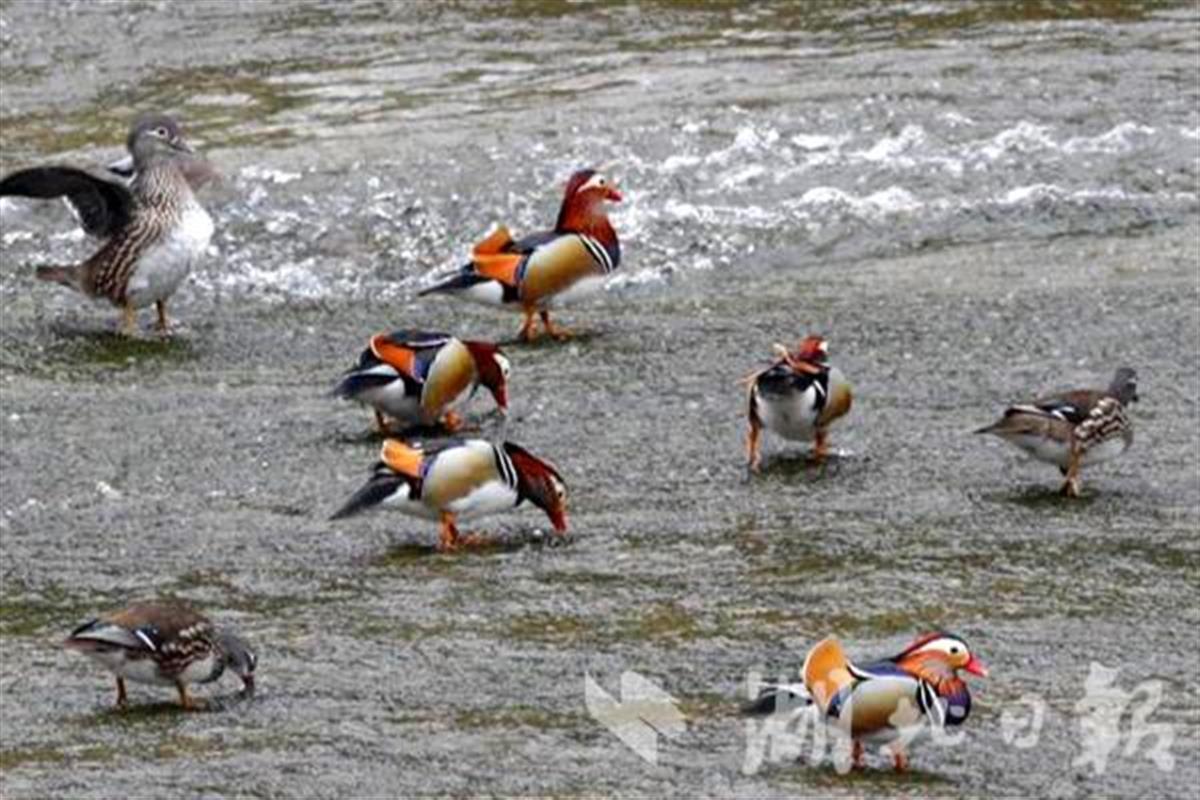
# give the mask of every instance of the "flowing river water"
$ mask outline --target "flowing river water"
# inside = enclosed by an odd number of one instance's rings
[[[1200,418],[1200,16],[1194,3],[1078,2],[747,3],[739,2],[31,2],[0,0],[0,172],[44,162],[99,163],[118,157],[129,120],[148,108],[172,111],[224,178],[201,195],[217,222],[211,251],[172,304],[183,329],[169,341],[115,337],[116,311],[32,278],[35,264],[70,262],[90,249],[62,204],[0,200],[0,789],[3,797],[360,796],[503,794],[659,796],[1187,796],[1200,780]],[[373,331],[407,326],[511,340],[517,317],[414,293],[499,221],[520,232],[550,224],[571,170],[604,163],[627,196],[613,214],[625,259],[605,293],[561,318],[585,334],[569,344],[511,345],[513,408],[507,434],[559,464],[571,489],[573,536],[565,547],[544,545],[545,518],[529,510],[485,521],[509,546],[448,557],[429,553],[435,526],[392,514],[326,520],[367,475],[378,450],[365,413],[327,395]],[[855,656],[887,655],[934,627],[957,631],[989,667],[960,740],[915,748],[912,773],[896,777],[876,755],[869,771],[842,776],[806,742],[798,758],[738,715],[750,673],[793,676],[810,644],[834,632]],[[259,693],[241,701],[230,679],[198,692],[219,699],[211,713],[180,714],[171,692],[132,685],[133,709],[114,712],[111,676],[59,646],[65,633],[94,613],[156,595],[183,598],[241,631],[259,650]],[[1135,444],[1124,458],[1086,472],[1083,500],[1060,499],[1058,472],[970,432],[1014,402],[1048,390],[1104,384],[1121,363],[1140,371]],[[822,331],[857,393],[853,412],[833,433],[842,455],[824,469],[807,466],[797,447],[768,436],[765,474],[745,480],[743,376],[808,331]],[[585,677],[615,695],[631,670],[675,697],[687,729],[659,739],[655,764],[641,758],[587,712]],[[1104,741],[1095,670],[1128,705]]]

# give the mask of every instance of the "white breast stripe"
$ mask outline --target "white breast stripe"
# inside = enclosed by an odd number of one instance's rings
[[[510,458],[500,447],[493,445],[496,460],[499,466],[506,485],[513,489],[516,489],[518,482],[516,470]]]
[[[607,250],[595,239],[589,236],[582,234],[577,234],[580,239],[594,259],[602,268],[605,275],[613,271],[613,267],[612,260]]]
[[[934,724],[939,728],[945,726],[945,708],[933,687],[925,681],[920,681],[918,689],[919,703],[924,706],[925,713],[932,719]]]

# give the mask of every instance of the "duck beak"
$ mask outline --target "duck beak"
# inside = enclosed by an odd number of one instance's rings
[[[508,411],[508,402],[507,391],[505,387],[501,387],[495,391],[495,399],[500,413],[502,417],[507,417]]]
[[[987,678],[988,674],[988,670],[973,654],[963,668],[967,672],[978,676]]]
[[[568,517],[565,509],[556,509],[547,513],[555,529],[558,534],[566,534],[568,527]]]
[[[252,696],[255,691],[255,683],[253,675],[242,676],[244,686],[243,689],[243,694],[247,696]]]
[[[611,186],[606,189],[605,195],[605,199],[614,202],[623,202],[623,194],[614,187]]]

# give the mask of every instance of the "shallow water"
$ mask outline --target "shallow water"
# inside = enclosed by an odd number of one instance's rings
[[[61,205],[0,202],[0,540],[2,544],[0,790],[6,797],[204,795],[579,794],[1180,796],[1200,778],[1198,359],[1200,336],[1200,20],[1193,5],[936,3],[791,6],[649,2],[619,9],[593,3],[435,4],[47,4],[0,1],[0,171],[55,158],[88,163],[117,156],[130,116],[147,107],[175,111],[226,179],[203,195],[219,226],[210,257],[172,304],[186,330],[169,343],[111,337],[116,312],[32,280],[32,264],[65,262],[88,251]],[[569,345],[514,346],[512,437],[560,465],[572,489],[572,542],[551,548],[529,534],[547,522],[528,510],[487,522],[512,546],[452,558],[426,554],[433,526],[383,514],[330,523],[325,518],[365,478],[376,451],[363,413],[324,395],[373,330],[405,325],[510,339],[516,318],[413,294],[433,272],[455,265],[494,221],[525,231],[550,222],[571,169],[610,161],[627,198],[614,215],[626,258],[606,294],[562,318],[587,334]],[[746,775],[747,725],[736,713],[749,671],[794,672],[811,642],[836,632],[856,655],[885,655],[931,626],[957,630],[989,666],[960,745],[916,749],[913,775],[836,775],[828,764],[771,762]],[[169,693],[134,687],[135,711],[113,714],[111,679],[55,645],[94,611],[160,593],[184,597],[239,628],[260,650],[259,696],[243,703],[226,680],[219,714],[175,714]],[[1119,362],[1138,367],[1137,443],[1124,459],[1086,472],[1084,500],[1060,501],[1057,472],[968,433],[1028,393],[1105,382]],[[747,483],[742,472],[743,398],[736,380],[806,330],[822,331],[856,390],[855,408],[833,438],[846,455],[824,470],[806,466],[796,447],[768,437],[766,474]],[[1170,771],[1147,758],[1151,745],[1113,751],[1102,774],[1083,764],[1079,704],[1091,663],[1117,668],[1123,690],[1157,679],[1166,693],[1148,719],[1174,730]],[[615,693],[623,670],[635,670],[677,697],[689,727],[647,765],[587,714],[584,674]],[[1046,703],[1038,747],[1016,747],[1010,726],[1032,695]]]

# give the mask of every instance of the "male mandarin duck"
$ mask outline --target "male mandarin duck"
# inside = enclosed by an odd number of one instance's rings
[[[241,678],[246,694],[253,693],[257,658],[245,642],[230,631],[216,629],[208,619],[187,606],[171,603],[138,603],[111,615],[93,619],[76,628],[64,642],[66,648],[82,652],[116,674],[118,707],[127,705],[125,679],[143,683],[176,686],[183,709],[192,710],[199,706],[188,694],[187,684],[212,682],[218,679],[228,667]]]
[[[1126,413],[1127,406],[1138,400],[1136,374],[1133,368],[1122,367],[1117,370],[1107,390],[1088,389],[1071,391],[1008,407],[1000,420],[974,432],[994,435],[1014,445],[1038,460],[1058,466],[1065,478],[1061,491],[1065,496],[1078,497],[1081,491],[1080,471],[1083,467],[1114,458],[1124,453],[1133,443],[1133,425]]]
[[[801,341],[796,351],[790,352],[781,345],[775,345],[777,359],[770,367],[749,375],[747,452],[750,471],[757,471],[760,464],[761,431],[765,428],[791,440],[814,441],[813,457],[819,461],[827,456],[827,428],[850,410],[852,402],[851,387],[839,369],[827,363],[828,343],[820,336],[810,335]]]
[[[923,635],[897,655],[861,666],[851,663],[837,640],[831,636],[818,643],[808,654],[803,665],[803,684],[766,685],[756,700],[744,709],[749,714],[766,714],[815,706],[827,723],[850,732],[853,763],[856,768],[864,767],[864,744],[889,746],[896,771],[906,770],[908,761],[903,742],[911,742],[928,724],[939,728],[962,725],[970,714],[971,698],[967,685],[958,675],[959,669],[986,678],[987,668],[971,653],[962,638],[942,631]]]
[[[0,181],[0,195],[40,198],[65,197],[88,234],[104,239],[104,244],[90,258],[77,265],[38,267],[37,278],[62,284],[92,297],[108,299],[123,310],[121,332],[132,335],[136,328],[136,309],[155,304],[161,334],[169,330],[165,304],[207,249],[215,228],[212,219],[192,191],[216,175],[206,161],[193,153],[174,118],[154,113],[136,120],[126,142],[133,160],[133,178],[129,184],[116,177],[101,177],[72,167],[56,166],[27,169],[12,174]]]
[[[414,447],[394,439],[385,440],[372,477],[330,519],[338,520],[375,507],[394,507],[411,516],[441,521],[438,550],[449,551],[461,546],[482,543],[479,537],[459,537],[457,519],[478,517],[517,507],[527,500],[545,511],[558,535],[565,535],[568,525],[566,487],[557,469],[510,441],[499,445],[480,439],[446,441],[428,449]]]
[[[551,323],[549,311],[599,288],[607,276],[619,267],[621,253],[618,238],[606,214],[606,202],[621,202],[622,196],[616,187],[594,169],[576,171],[568,181],[557,222],[553,230],[514,240],[506,227],[501,226],[474,247],[470,263],[419,294],[447,293],[489,305],[508,305],[521,310],[525,318],[518,337],[529,342],[535,338],[535,315],[540,315],[546,333],[557,338],[567,338],[570,332]]]
[[[483,385],[491,392],[501,413],[507,413],[507,381],[510,371],[509,360],[496,345],[484,341],[462,340],[446,334],[407,330],[376,334],[360,356],[356,367],[348,371],[334,390],[335,396],[355,400],[373,408],[380,431],[387,432],[387,417],[405,426],[431,426],[441,421],[452,433],[462,426],[461,417],[451,408],[468,391]]]

